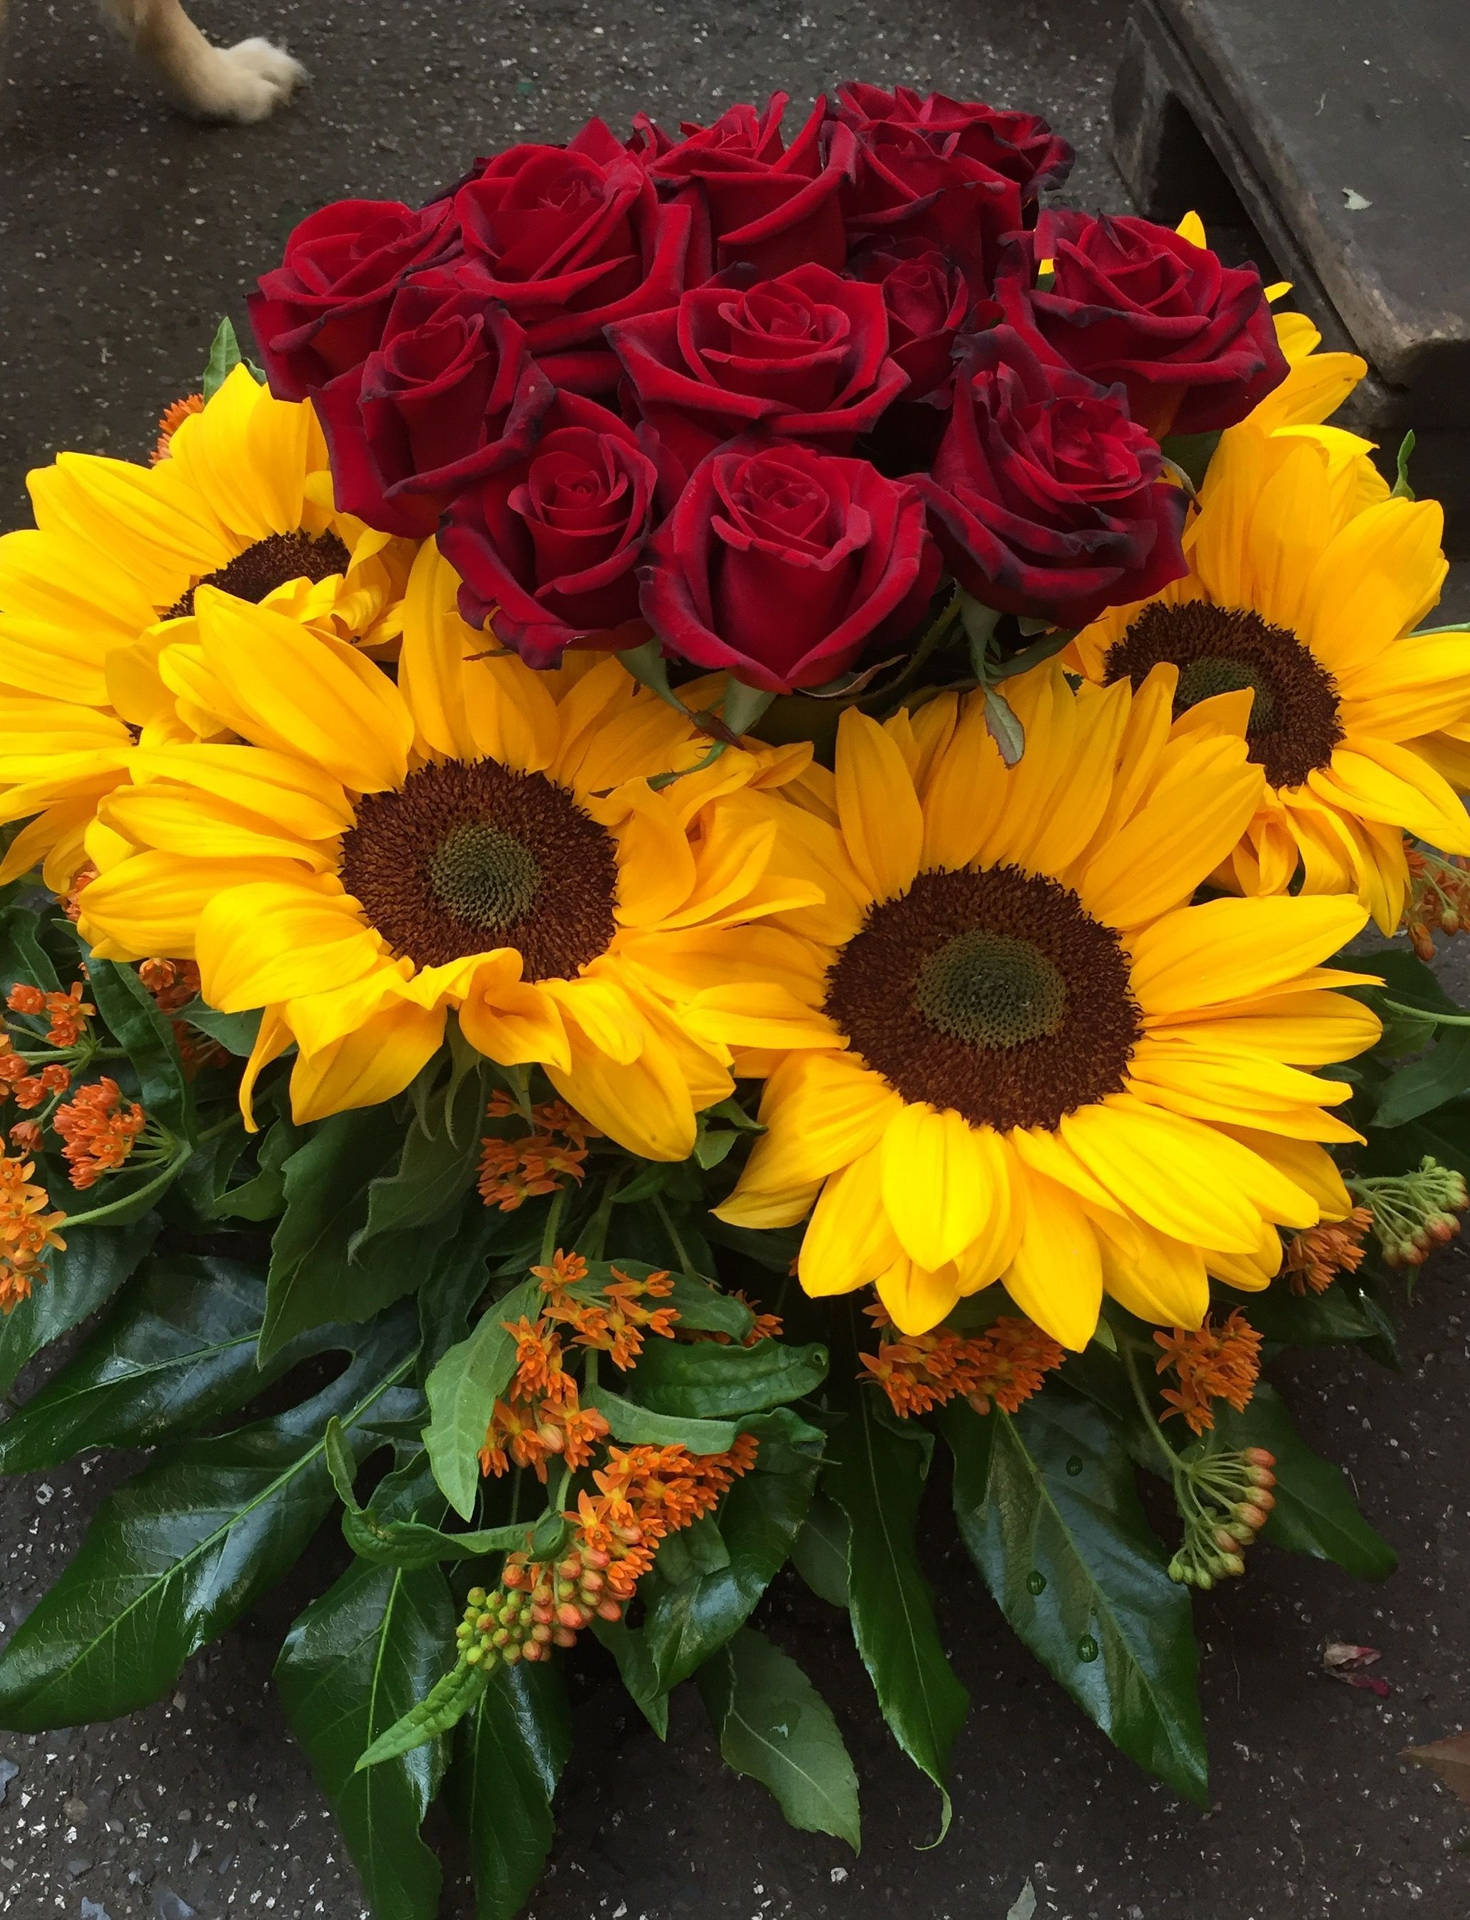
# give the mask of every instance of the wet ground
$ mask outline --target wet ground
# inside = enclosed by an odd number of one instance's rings
[[[1398,1376],[1345,1353],[1307,1358],[1285,1383],[1307,1438],[1350,1471],[1365,1508],[1401,1552],[1400,1572],[1378,1589],[1358,1586],[1332,1568],[1259,1549],[1248,1581],[1199,1603],[1216,1806],[1207,1815],[1181,1805],[1117,1757],[1015,1643],[957,1555],[934,1566],[946,1638],[975,1704],[960,1746],[952,1836],[934,1851],[935,1797],[888,1741],[836,1615],[795,1585],[779,1590],[768,1622],[834,1700],[864,1783],[865,1852],[788,1831],[762,1791],[722,1770],[691,1688],[675,1702],[675,1739],[661,1748],[591,1651],[575,1671],[587,1733],[558,1800],[562,1834],[532,1920],[782,1920],[1001,1920],[1029,1877],[1042,1915],[1067,1920],[1463,1920],[1470,1914],[1470,1822],[1433,1780],[1399,1761],[1400,1749],[1459,1727],[1470,1714],[1470,1523],[1464,1453],[1470,1390],[1470,1265],[1450,1259],[1420,1288]],[[1084,153],[1069,198],[1114,210],[1127,204],[1101,143],[1123,0],[1034,0],[986,10],[975,0],[723,5],[417,4],[194,2],[195,17],[220,41],[270,33],[308,63],[316,84],[288,116],[251,131],[197,129],[171,116],[96,30],[84,0],[14,0],[0,123],[0,526],[21,522],[23,471],[61,446],[141,454],[161,406],[194,384],[211,330],[305,211],[341,193],[416,199],[459,173],[468,157],[519,138],[563,138],[592,110],[619,124],[639,105],[670,123],[784,86],[800,104],[849,75],[1044,109]],[[30,1739],[0,1733],[0,1911],[21,1920],[219,1920],[239,1914],[358,1920],[362,1902],[301,1756],[289,1745],[268,1676],[292,1611],[334,1569],[341,1544],[327,1531],[303,1580],[190,1665],[170,1700],[113,1724]],[[0,1631],[22,1618],[72,1551],[101,1495],[130,1464],[101,1457],[62,1472],[0,1484]],[[1379,1646],[1392,1692],[1383,1702],[1322,1675],[1319,1647],[1332,1637]],[[461,1886],[445,1899],[448,1920],[470,1914]]]

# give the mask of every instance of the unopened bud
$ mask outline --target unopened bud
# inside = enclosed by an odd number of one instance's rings
[[[483,1608],[488,1597],[485,1589],[479,1585],[470,1589],[466,1597],[468,1606],[477,1609]]]
[[[471,1666],[479,1664],[483,1657],[483,1649],[477,1644],[469,1647],[465,1652],[464,1657],[467,1663]]]
[[[554,1631],[553,1638],[554,1644],[562,1648],[569,1648],[576,1645],[577,1637],[575,1632],[565,1627],[559,1627]]]
[[[557,1608],[556,1619],[561,1625],[574,1630],[579,1629],[586,1623],[581,1609],[571,1602],[564,1602]]]
[[[602,1600],[597,1606],[595,1611],[600,1618],[612,1622],[616,1622],[622,1618],[622,1605],[614,1599],[608,1598]]]
[[[513,1642],[503,1649],[501,1657],[507,1666],[513,1666],[520,1661],[523,1656],[523,1649]]]
[[[530,1640],[525,1643],[521,1649],[522,1657],[528,1661],[536,1662],[546,1658],[545,1648],[535,1640]]]

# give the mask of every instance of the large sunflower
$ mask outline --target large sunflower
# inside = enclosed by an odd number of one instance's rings
[[[1308,893],[1356,893],[1386,933],[1399,925],[1407,879],[1403,834],[1408,832],[1452,853],[1470,853],[1470,818],[1418,737],[1466,727],[1470,708],[1470,635],[1412,633],[1436,602],[1446,571],[1438,503],[1391,496],[1359,439],[1331,427],[1292,427],[1265,433],[1247,422],[1223,435],[1183,542],[1191,571],[1148,601],[1111,610],[1076,636],[1069,658],[1091,680],[1140,684],[1161,661],[1179,668],[1175,712],[1243,728],[1266,779],[1261,802],[1225,865],[1221,881],[1247,894],[1282,894],[1299,881]]]
[[[728,751],[711,766],[657,786],[647,776],[693,767],[709,747],[682,715],[638,686],[614,657],[538,675],[507,654],[491,658],[454,610],[456,577],[430,544],[421,550],[410,584],[397,682],[350,646],[201,586],[189,638],[164,647],[158,666],[165,683],[215,715],[242,744],[200,743],[135,751],[132,782],[107,796],[86,844],[100,871],[81,896],[83,931],[104,957],[195,956],[206,1000],[223,1011],[266,1010],[242,1095],[247,1105],[258,1069],[295,1043],[292,1106],[298,1120],[385,1100],[404,1088],[439,1046],[451,1008],[470,1043],[503,1065],[538,1063],[575,1108],[632,1151],[657,1159],[683,1158],[693,1148],[696,1112],[733,1090],[718,1013],[667,981],[680,956],[737,984],[745,1001],[740,1039],[773,1045],[806,1013],[747,959],[733,927],[812,900],[817,889],[772,874],[773,824],[737,802],[743,789],[791,777],[810,750]]]
[[[1350,1206],[1323,1141],[1357,1138],[1324,1108],[1346,1099],[1348,1088],[1305,1071],[1369,1046],[1380,1028],[1372,1012],[1330,988],[1354,977],[1318,965],[1360,929],[1366,915],[1352,899],[1189,900],[1253,815],[1261,784],[1242,738],[1171,722],[1175,671],[1158,668],[1135,695],[1126,683],[1075,691],[1054,662],[1014,684],[1027,750],[1009,771],[986,732],[983,702],[945,696],[883,725],[844,713],[824,819],[809,813],[800,839],[828,876],[829,940],[808,940],[806,997],[821,1040],[779,1060],[764,1089],[761,1136],[721,1217],[747,1227],[795,1224],[810,1210],[798,1267],[806,1291],[823,1296],[873,1283],[896,1324],[910,1334],[934,1326],[962,1296],[1001,1278],[1019,1307],[1060,1341],[1079,1349],[1093,1333],[1104,1289],[1146,1319],[1195,1326],[1207,1307],[1209,1274],[1259,1288],[1280,1263],[1279,1226],[1302,1227]]]
[[[239,366],[198,414],[185,418],[170,437],[168,456],[152,467],[70,452],[28,476],[36,526],[0,537],[0,822],[38,816],[11,847],[0,880],[12,878],[45,857],[47,881],[62,891],[78,864],[81,835],[102,794],[121,777],[130,745],[140,733],[157,742],[187,736],[194,728],[159,681],[155,660],[174,623],[192,615],[195,589],[205,583],[245,601],[262,603],[325,634],[381,651],[395,642],[413,543],[392,540],[334,509],[324,440],[309,405],[279,402]]]

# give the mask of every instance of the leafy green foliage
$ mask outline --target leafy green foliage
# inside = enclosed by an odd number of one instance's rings
[[[480,1479],[478,1458],[494,1403],[510,1381],[515,1365],[515,1343],[504,1323],[536,1313],[540,1295],[537,1281],[528,1280],[489,1309],[469,1336],[448,1350],[430,1373],[426,1387],[430,1418],[423,1436],[435,1477],[449,1504],[466,1520],[472,1517]]]
[[[138,1095],[151,1121],[166,1127],[177,1139],[193,1141],[196,1125],[193,1101],[170,1023],[162,1014],[135,969],[89,956],[87,991],[118,1044],[126,1050],[138,1081]]]
[[[1056,1395],[1042,1395],[1011,1416],[997,1409],[982,1417],[956,1402],[943,1415],[942,1428],[955,1457],[954,1510],[963,1542],[1010,1625],[1065,1689],[1124,1752],[1193,1800],[1207,1801],[1203,1730],[1195,1687],[1196,1658],[1188,1593],[1168,1578],[1166,1555],[1144,1516],[1125,1449],[1097,1408]]]
[[[660,1687],[656,1671],[642,1631],[628,1626],[625,1621],[611,1622],[596,1618],[591,1625],[594,1635],[614,1658],[625,1688],[660,1740],[667,1740],[669,1714],[668,1693]]]
[[[412,1570],[448,1561],[475,1559],[524,1546],[530,1529],[525,1521],[470,1532],[446,1533],[434,1522],[443,1517],[445,1500],[434,1479],[426,1451],[420,1450],[379,1484],[368,1507],[359,1506],[352,1491],[356,1465],[337,1422],[330,1420],[324,1435],[325,1454],[338,1494],[344,1503],[343,1532],[348,1545],[360,1557],[380,1565]]]
[[[1392,1573],[1397,1563],[1396,1551],[1364,1520],[1343,1473],[1304,1443],[1274,1387],[1261,1383],[1244,1413],[1238,1414],[1223,1403],[1216,1403],[1215,1444],[1228,1448],[1264,1447],[1276,1456],[1275,1506],[1260,1538],[1278,1546],[1334,1562],[1359,1578],[1378,1579]]]
[[[355,1761],[356,1770],[363,1773],[423,1748],[451,1731],[474,1708],[494,1670],[489,1664],[470,1665],[461,1660],[436,1681],[426,1696],[414,1699],[397,1720],[376,1737]]]
[[[831,1711],[796,1662],[755,1632],[745,1628],[700,1673],[700,1689],[720,1740],[722,1757],[737,1772],[757,1780],[774,1794],[789,1824],[798,1829],[835,1835],[857,1852],[861,1844],[857,1777]]]
[[[829,1355],[821,1345],[791,1346],[777,1340],[763,1340],[751,1348],[713,1343],[688,1344],[650,1340],[631,1377],[631,1394],[655,1412],[699,1419],[733,1418],[789,1402],[815,1390],[826,1376]]]
[[[47,1255],[47,1279],[35,1285],[30,1297],[0,1319],[0,1393],[8,1390],[23,1365],[41,1349],[95,1312],[128,1281],[145,1259],[160,1229],[155,1215],[121,1227],[72,1230],[65,1249]]]
[[[622,1443],[664,1446],[678,1444],[697,1454],[727,1452],[734,1444],[739,1429],[734,1422],[683,1418],[657,1413],[602,1386],[585,1388],[580,1397],[582,1406],[600,1411],[608,1421],[613,1437]]]
[[[396,1168],[375,1177],[369,1186],[366,1223],[353,1235],[349,1250],[352,1259],[360,1258],[365,1248],[385,1236],[431,1225],[455,1207],[474,1183],[486,1097],[487,1069],[481,1061],[453,1081],[453,1092],[429,1101],[425,1120],[408,1127]]]
[[[238,1057],[248,1056],[254,1048],[262,1015],[256,1010],[238,1013],[222,1013],[197,998],[177,1015],[190,1026],[216,1041],[230,1053]]]
[[[451,1779],[453,1803],[468,1836],[475,1879],[477,1920],[514,1920],[537,1881],[555,1833],[550,1804],[571,1747],[571,1725],[561,1670],[554,1661],[498,1669],[471,1716],[460,1730],[456,1763]]]
[[[202,378],[201,390],[203,399],[209,401],[237,365],[244,364],[257,382],[264,385],[265,377],[263,371],[243,356],[233,324],[228,318],[222,318],[216,331]]]
[[[941,1643],[929,1588],[919,1565],[916,1540],[918,1513],[932,1443],[927,1434],[899,1432],[880,1418],[871,1393],[853,1384],[846,1397],[846,1417],[830,1434],[822,1487],[842,1511],[848,1523],[848,1597],[856,1645],[873,1683],[886,1722],[905,1753],[931,1779],[942,1797],[941,1836],[948,1830],[952,1810],[946,1784],[950,1752],[968,1708],[968,1695],[954,1674]]]
[[[833,1500],[819,1493],[812,1501],[802,1526],[792,1545],[791,1560],[807,1586],[822,1599],[845,1610],[849,1604],[848,1572],[849,1530],[846,1516]]]
[[[300,1132],[288,1120],[276,1120],[261,1139],[256,1156],[256,1171],[252,1176],[217,1196],[211,1211],[215,1218],[238,1218],[253,1222],[269,1221],[282,1211],[286,1201],[284,1165],[300,1141]]]

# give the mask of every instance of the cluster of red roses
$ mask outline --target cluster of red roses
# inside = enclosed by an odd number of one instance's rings
[[[671,138],[643,115],[626,142],[594,119],[565,147],[520,145],[486,161],[426,206],[343,200],[305,219],[250,304],[273,390],[316,403],[329,443],[339,506],[389,533],[437,536],[463,581],[462,612],[537,666],[554,665],[567,645],[628,648],[656,634],[666,655],[775,691],[823,684],[914,630],[946,566],[970,593],[997,609],[1073,626],[1178,576],[1181,493],[1165,476],[1158,438],[1219,428],[1240,419],[1286,372],[1257,277],[1149,222],[1039,209],[1040,192],[1065,178],[1072,152],[1039,117],[853,83],[784,143],[782,94]]]

